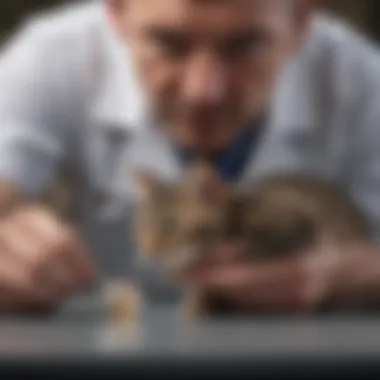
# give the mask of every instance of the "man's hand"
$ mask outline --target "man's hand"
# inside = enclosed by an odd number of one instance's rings
[[[92,280],[95,272],[93,264],[88,254],[73,230],[63,224],[56,216],[40,206],[21,206],[0,220],[0,312],[13,312],[51,309],[57,306],[68,297],[79,291]]]
[[[306,255],[284,261],[267,264],[251,264],[241,260],[242,256],[239,251],[230,247],[225,247],[213,255],[217,259],[210,263],[192,269],[181,275],[180,279],[200,287],[206,293],[227,297],[238,307],[248,310],[266,312],[312,312],[325,303],[339,307],[343,305],[350,308],[358,308],[378,305],[380,301],[380,257],[370,251],[368,247],[352,247],[349,252],[334,244],[327,244]]]

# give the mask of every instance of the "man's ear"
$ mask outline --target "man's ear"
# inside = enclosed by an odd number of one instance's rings
[[[114,29],[116,33],[119,37],[126,37],[128,29],[127,26],[127,18],[128,6],[129,0],[106,0],[106,10],[107,16]]]

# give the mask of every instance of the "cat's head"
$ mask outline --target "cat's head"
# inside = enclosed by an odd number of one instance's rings
[[[196,163],[186,172],[183,178],[175,182],[168,182],[160,179],[152,173],[144,171],[137,172],[136,177],[140,192],[140,201],[137,206],[135,222],[137,244],[140,252],[145,258],[166,261],[176,262],[185,264],[196,257],[223,236],[228,224],[228,219],[230,191],[217,175],[213,168],[203,163]]]

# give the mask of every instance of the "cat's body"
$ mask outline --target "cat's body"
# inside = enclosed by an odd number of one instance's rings
[[[277,258],[281,255],[302,253],[315,247],[325,239],[335,240],[344,245],[359,244],[370,241],[370,232],[364,216],[350,198],[342,191],[334,185],[324,180],[293,175],[294,176],[269,177],[260,181],[249,189],[243,197],[243,209],[240,229],[244,233],[244,238],[249,240],[249,245],[251,252],[257,252],[263,259]]]
[[[296,254],[307,254],[326,238],[338,240],[340,244],[364,244],[370,240],[370,234],[364,218],[354,204],[344,193],[331,184],[323,180],[308,178],[297,175],[267,178],[248,187],[242,192],[221,181],[211,167],[200,161],[189,170],[183,181],[170,184],[163,183],[148,174],[140,175],[139,179],[143,195],[136,217],[136,232],[138,246],[141,253],[153,259],[170,263],[173,268],[188,264],[206,254],[212,245],[227,239],[234,239],[246,245],[246,257],[248,261],[263,260],[273,260]],[[196,301],[198,312],[211,313],[221,312],[223,304],[222,300],[199,300]]]

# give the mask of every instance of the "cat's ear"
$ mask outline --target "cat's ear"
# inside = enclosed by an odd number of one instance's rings
[[[201,163],[196,167],[194,169],[193,174],[191,180],[191,184],[193,188],[199,195],[204,201],[212,203],[220,201],[224,199],[229,196],[229,190],[227,185],[222,179],[219,174],[213,166],[209,164]]]
[[[149,197],[153,192],[156,189],[160,186],[160,182],[158,178],[151,172],[143,169],[137,169],[134,173],[134,180],[136,184],[137,185],[141,195],[145,198],[145,197]]]

